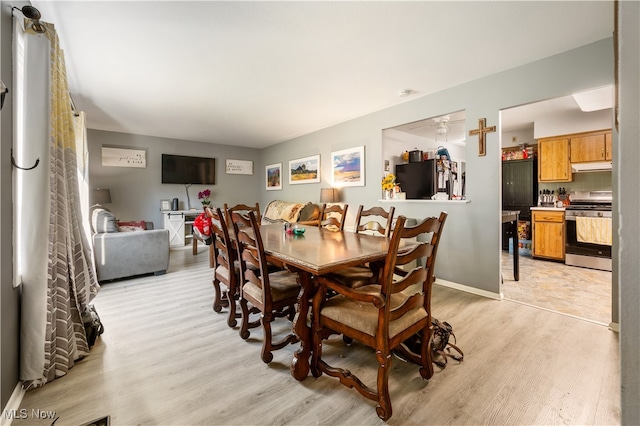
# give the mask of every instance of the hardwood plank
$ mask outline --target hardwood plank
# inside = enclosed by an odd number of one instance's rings
[[[260,361],[261,331],[255,328],[247,342],[226,325],[226,310],[217,315],[212,309],[213,288],[206,249],[193,257],[190,246],[171,251],[171,265],[166,275],[142,277],[104,284],[94,303],[105,325],[105,332],[98,340],[90,355],[72,368],[68,375],[27,393],[20,407],[28,410],[29,418],[14,420],[13,425],[51,425],[51,420],[31,418],[31,409],[55,411],[59,418],[55,425],[76,425],[109,414],[114,425],[162,425],[331,424],[376,425],[381,423],[375,413],[375,404],[327,375],[298,382],[290,376],[289,364],[297,345],[274,352],[274,360],[269,366]],[[432,304],[435,316],[452,324],[466,359],[461,364],[451,361],[443,371],[436,367],[434,377],[428,382],[421,379],[416,366],[393,358],[390,387],[394,413],[388,424],[620,424],[618,335],[604,326],[505,300],[497,301],[435,285]],[[333,363],[353,371],[374,385],[376,364],[372,351],[356,342],[348,348],[337,335],[324,344],[324,354]],[[273,332],[287,332],[290,326],[285,322],[277,322]]]

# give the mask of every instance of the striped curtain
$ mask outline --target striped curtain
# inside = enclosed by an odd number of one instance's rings
[[[36,169],[29,171],[18,170],[20,184],[16,189],[16,214],[23,219],[17,222],[16,250],[23,287],[21,331],[21,379],[25,389],[35,388],[66,374],[76,361],[89,353],[81,314],[99,290],[84,224],[88,221],[83,215],[82,205],[88,206],[87,199],[81,200],[81,192],[86,194],[86,143],[82,121],[77,132],[75,127],[84,117],[74,118],[68,91],[64,58],[54,26],[43,22],[47,33],[40,35],[24,33],[22,25],[14,25],[14,38],[23,37],[21,58],[25,81],[16,87],[16,91],[30,92],[42,82],[30,82],[29,43],[25,39],[38,38],[33,44],[45,45],[45,50],[41,47],[35,52],[48,51],[48,91],[35,94],[44,100],[44,106],[37,107],[36,100],[26,97],[17,108],[27,126],[37,126],[40,121],[29,116],[32,111],[48,109],[48,123],[43,131],[46,137],[15,141],[17,152],[32,151],[20,145],[42,144],[44,156]],[[39,203],[34,210],[33,194],[38,194]],[[80,180],[84,187],[80,191]]]

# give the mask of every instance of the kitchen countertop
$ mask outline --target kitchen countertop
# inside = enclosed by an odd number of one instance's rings
[[[530,207],[530,210],[549,211],[564,211],[567,210],[563,207],[560,208],[556,207],[546,207],[537,206],[533,207]]]

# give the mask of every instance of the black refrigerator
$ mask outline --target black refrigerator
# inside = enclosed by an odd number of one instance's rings
[[[438,192],[445,192],[450,200],[451,197],[452,178],[457,171],[456,163],[446,160],[442,160],[430,159],[420,162],[409,163],[396,165],[396,180],[399,184],[407,199],[429,199]]]

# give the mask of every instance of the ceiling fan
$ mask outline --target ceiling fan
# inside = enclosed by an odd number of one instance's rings
[[[436,124],[436,134],[446,135],[449,130],[449,128],[447,124],[450,120],[450,116],[446,115],[447,116],[437,117],[432,119]]]

